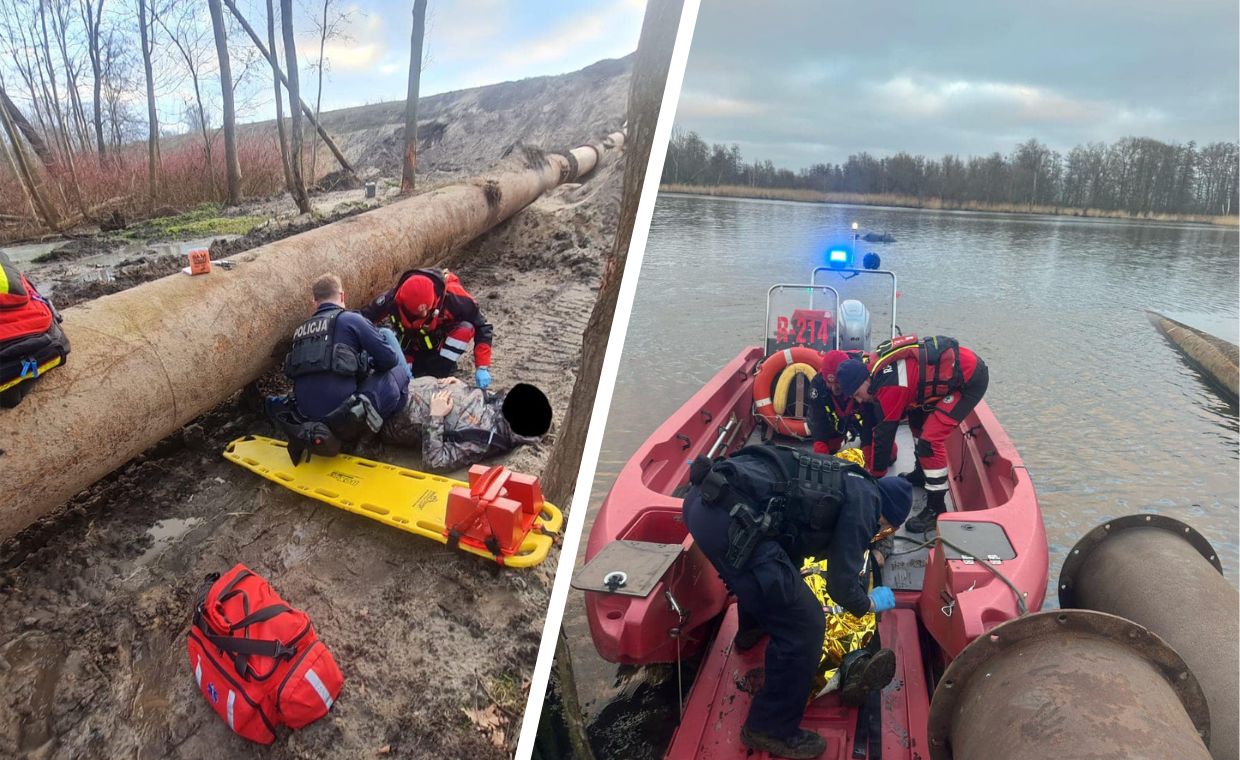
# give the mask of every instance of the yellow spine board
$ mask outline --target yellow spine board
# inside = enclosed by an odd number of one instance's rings
[[[399,529],[447,544],[445,523],[448,495],[454,487],[470,488],[465,482],[347,455],[332,457],[312,457],[310,461],[297,466],[292,465],[285,442],[259,436],[249,436],[232,441],[225,447],[225,458],[265,478],[303,495]],[[531,567],[545,560],[563,523],[562,513],[552,504],[546,501],[516,553],[502,556],[501,564],[510,567]],[[461,542],[459,549],[493,560],[497,559],[488,551]]]

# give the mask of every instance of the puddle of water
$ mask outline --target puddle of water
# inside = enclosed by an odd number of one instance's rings
[[[24,637],[16,639],[4,654],[5,661],[17,672],[25,674],[27,683],[31,686],[28,703],[29,715],[19,726],[19,748],[22,753],[31,752],[43,746],[53,739],[52,718],[56,688],[59,682],[66,652],[62,643],[41,634],[33,633]]]
[[[0,251],[7,255],[14,265],[23,268],[35,258],[45,254],[66,243],[64,239],[49,242],[0,247]]]
[[[152,545],[132,563],[134,567],[141,567],[148,564],[172,544],[178,541],[187,533],[203,523],[203,519],[198,517],[170,518],[158,521],[148,529],[147,533],[152,539]]]

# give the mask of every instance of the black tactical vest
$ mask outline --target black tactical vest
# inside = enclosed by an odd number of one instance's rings
[[[360,379],[368,373],[368,360],[363,352],[356,351],[352,346],[334,341],[336,323],[343,309],[334,310],[313,316],[297,328],[293,335],[293,343],[284,363],[284,373],[291,379],[311,374],[328,372]]]
[[[831,538],[845,499],[844,478],[847,472],[859,473],[870,480],[870,475],[856,465],[833,456],[813,454],[782,446],[758,445],[744,447],[727,459],[711,464],[699,459],[691,470],[691,482],[700,487],[704,504],[731,510],[738,502],[746,504],[753,512],[771,516],[765,529],[768,538],[779,540],[790,554],[801,557],[823,553]],[[730,531],[730,538],[744,539],[744,530]]]

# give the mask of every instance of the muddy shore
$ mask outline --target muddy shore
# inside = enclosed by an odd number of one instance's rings
[[[256,400],[281,383],[270,375],[169,438],[0,548],[0,756],[45,758],[254,756],[276,758],[472,756],[505,757],[512,749],[536,653],[558,548],[539,569],[500,572],[485,561],[296,495],[227,463],[218,454],[228,440],[248,433],[273,434],[256,410]],[[444,262],[458,273],[496,329],[494,373],[497,388],[521,381],[542,386],[558,411],[566,408],[580,354],[580,342],[617,221],[623,160],[603,166],[585,184],[562,186]],[[263,749],[234,736],[199,697],[187,665],[184,638],[194,593],[205,574],[225,570],[240,561],[267,577],[288,600],[308,612],[345,673],[346,686],[330,716]],[[519,471],[540,473],[562,418],[542,445],[516,451],[506,462]],[[419,453],[371,442],[358,453],[418,469]],[[500,716],[481,731],[467,710]],[[237,246],[225,244],[215,252],[226,256]]]

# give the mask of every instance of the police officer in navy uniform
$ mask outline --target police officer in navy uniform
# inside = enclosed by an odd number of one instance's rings
[[[346,309],[340,278],[333,274],[324,274],[311,287],[316,311],[294,332],[293,342],[283,368],[293,383],[292,396],[268,398],[268,412],[290,438],[290,454],[297,463],[302,450],[329,456],[339,451],[339,445],[357,439],[366,428],[377,433],[385,420],[401,410],[407,402],[411,376],[393,332],[376,328],[360,313]]]
[[[742,615],[768,635],[763,686],[754,697],[740,738],[747,747],[787,758],[815,758],[825,750],[825,740],[817,733],[799,728],[820,659],[826,629],[822,606],[799,574],[806,556],[828,559],[828,592],[834,601],[854,616],[894,609],[894,592],[880,585],[867,593],[868,577],[862,577],[866,551],[879,534],[899,527],[911,508],[911,485],[902,478],[874,479],[860,468],[837,458],[797,452],[785,447],[765,445],[745,447],[728,459],[712,464],[701,458],[694,463],[683,507],[684,520],[696,543],[735,596]],[[860,659],[844,674],[840,697],[849,704],[859,704],[869,692],[883,687],[894,676],[894,655],[887,649]]]

